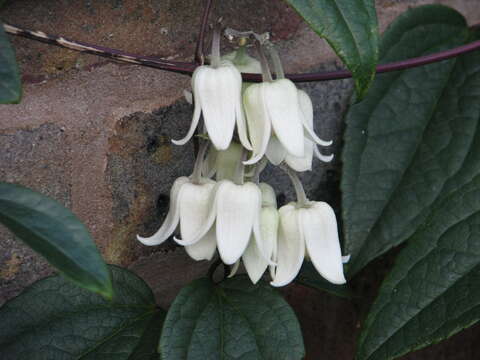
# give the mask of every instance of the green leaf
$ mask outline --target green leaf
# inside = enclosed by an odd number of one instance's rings
[[[110,302],[98,295],[77,287],[58,276],[48,278],[37,282],[24,291],[20,296],[6,303],[0,310],[0,351],[3,360],[41,360],[45,359],[80,360],[88,359],[117,360],[129,360],[154,359],[164,311],[156,308],[152,292],[142,280],[132,273],[119,267],[111,266],[115,295],[114,301]]]
[[[464,57],[408,70],[378,76],[368,96],[362,103],[352,106],[346,118],[345,146],[343,154],[342,199],[345,239],[345,253],[352,255],[349,270],[350,275],[354,274],[370,261],[408,239],[426,219],[435,200],[441,195],[446,184],[456,177],[467,159],[478,124],[480,102],[476,72],[476,58]],[[468,37],[468,31],[464,18],[453,9],[436,5],[428,5],[409,10],[393,23],[383,37],[381,47],[381,61],[388,62],[423,55],[464,44]]]
[[[67,278],[73,281],[78,285],[109,298],[113,295],[111,282],[108,269],[96,247],[94,242],[85,226],[79,221],[77,217],[62,205],[50,198],[24,187],[12,184],[0,182],[0,223],[2,223],[34,250],[46,258],[49,263],[56,268]]]
[[[299,13],[316,33],[327,41],[353,74],[358,99],[363,98],[374,78],[378,55],[378,26],[374,0],[284,0]]]
[[[304,262],[304,263],[300,272],[294,282],[322,291],[324,291],[332,295],[344,298],[352,298],[353,294],[350,288],[346,285],[336,285],[331,283],[320,276],[314,267],[311,262]]]
[[[0,21],[0,104],[16,103],[20,102],[22,90],[21,89],[21,81],[19,72],[15,57],[15,53],[3,28],[3,25]],[[0,8],[2,4],[0,1]]]
[[[477,322],[480,318],[480,241],[480,174],[468,183],[438,203],[425,226],[410,239],[408,245],[400,254],[394,268],[381,287],[380,293],[368,317],[359,342],[358,360],[382,360],[393,359],[412,351],[440,341]],[[480,85],[480,75],[476,83]]]
[[[149,323],[145,329],[139,342],[132,353],[128,358],[128,360],[159,360],[159,354],[157,350],[166,314],[166,312],[160,309],[157,309],[157,313],[152,317]]]
[[[300,327],[293,311],[278,292],[265,283],[254,285],[244,275],[224,281],[217,286],[207,279],[196,280],[181,290],[167,314],[160,342],[161,356],[162,360],[222,359],[226,360],[241,359],[270,359],[287,360],[303,359],[305,352]]]

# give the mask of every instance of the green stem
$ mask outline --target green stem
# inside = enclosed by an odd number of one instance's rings
[[[243,185],[244,184],[245,166],[243,162],[246,158],[246,152],[247,151],[243,150],[242,155],[237,163],[233,180],[235,184],[239,185]]]
[[[267,42],[265,46],[267,49],[272,60],[277,80],[280,79],[284,79],[285,77],[284,69],[283,68],[280,57],[277,51],[274,47],[274,46],[271,42]]]
[[[297,174],[290,168],[286,166],[281,166],[281,167],[287,174],[290,178],[295,190],[297,199],[297,203],[299,207],[305,207],[309,201],[306,195],[305,191],[301,182]]]
[[[220,66],[220,60],[221,62],[220,55],[220,37],[221,39],[220,32],[220,24],[217,24],[217,25],[214,30],[213,35],[212,41],[211,64],[212,67],[216,68]]]
[[[208,142],[202,141],[199,146],[199,150],[197,154],[197,158],[196,158],[193,171],[191,177],[190,177],[193,183],[198,184],[199,184],[202,176],[202,168],[204,159],[208,146]]]
[[[263,47],[258,40],[254,43],[259,54],[262,71],[262,78],[264,82],[269,82],[273,81],[271,74],[270,69],[267,58],[266,59],[265,53]]]

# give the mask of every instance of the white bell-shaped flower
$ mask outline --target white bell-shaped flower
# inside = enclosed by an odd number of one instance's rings
[[[230,61],[225,60],[220,62],[219,66],[215,67],[207,65],[199,66],[195,71],[192,78],[192,85],[194,101],[194,112],[190,128],[186,136],[182,139],[172,141],[177,145],[183,145],[191,139],[199,123],[202,112],[208,136],[217,150],[226,150],[231,142],[236,124],[240,140],[243,146],[248,149],[252,148],[247,136],[245,120],[242,107],[241,98],[242,81],[240,73]]]
[[[302,121],[304,125],[304,155],[301,157],[296,156],[288,152],[275,136],[271,138],[267,147],[266,155],[270,162],[275,165],[279,165],[283,161],[293,169],[300,172],[305,171],[310,171],[312,168],[313,155],[323,162],[329,162],[333,159],[333,155],[322,155],[317,146],[317,145],[328,146],[332,144],[332,141],[321,140],[314,132],[313,127],[314,121],[313,110],[313,106],[310,96],[304,91],[298,88],[298,99],[302,117]]]
[[[194,112],[190,128],[186,136],[182,139],[172,141],[178,145],[183,145],[191,139],[199,123],[201,114],[203,115],[206,130],[211,141],[217,150],[226,150],[231,142],[236,124],[240,140],[242,144],[246,149],[251,150],[252,148],[247,136],[246,124],[243,112],[241,93],[242,87],[242,78],[238,69],[228,60],[221,60],[220,55],[220,34],[216,31],[213,36],[212,45],[211,64],[197,67],[194,72],[192,78],[192,85],[194,104]]]
[[[325,202],[309,201],[306,197],[302,186],[297,176],[288,170],[296,191],[298,200],[282,207],[279,209],[280,219],[277,252],[275,260],[277,264],[273,281],[270,283],[274,286],[283,286],[289,284],[297,275],[307,254],[320,275],[330,282],[336,284],[342,284],[346,282],[343,271],[343,265],[344,259],[341,253],[336,217],[332,208]]]
[[[269,82],[265,82],[258,84],[254,84],[246,89],[243,97],[248,126],[253,149],[253,156],[244,163],[249,165],[257,162],[264,156],[271,136],[273,132],[283,146],[289,153],[300,157],[304,155],[304,141],[301,111],[299,105],[297,90],[294,84],[289,79],[280,79]]]
[[[277,204],[274,190],[271,186],[265,183],[260,183],[259,187],[262,193],[262,208],[260,214],[260,230],[262,238],[263,250],[260,250],[255,240],[252,236],[242,258],[246,271],[253,284],[256,284],[260,279],[269,265],[273,279],[273,275],[274,267],[269,260],[276,256],[277,246],[277,239],[279,220],[279,214],[277,208]],[[238,261],[233,267],[229,276],[232,277],[237,271],[240,261]]]
[[[152,237],[145,237],[137,236],[138,240],[144,244],[150,246],[159,245],[168,239],[180,224],[180,236],[188,238],[197,232],[202,227],[208,216],[209,210],[210,198],[215,187],[215,182],[211,180],[203,178],[198,182],[193,182],[189,177],[180,177],[173,184],[170,194],[170,207],[166,219],[158,231]],[[185,247],[187,252],[194,260],[211,260],[216,250],[216,243],[215,234],[211,232],[206,232],[198,242],[193,245]]]
[[[210,200],[213,194],[215,188],[216,182],[201,176],[201,171],[203,167],[205,154],[207,146],[202,143],[197,157],[192,175],[189,177],[181,177],[175,180],[170,192],[170,204],[169,211],[163,223],[157,232],[150,237],[145,237],[137,236],[137,239],[144,244],[150,246],[159,245],[168,239],[175,231],[179,226],[181,236],[188,238],[197,232],[202,227],[208,216],[209,212]],[[187,252],[194,260],[211,260],[216,251],[216,240],[214,232],[206,232],[198,242],[186,247]]]
[[[216,236],[218,252],[223,262],[228,265],[234,264],[243,254],[248,245],[252,233],[260,250],[264,253],[260,230],[260,214],[262,197],[260,189],[254,183],[248,182],[244,184],[238,185],[229,180],[221,180],[215,187],[208,206],[209,210],[208,216],[196,233],[188,237],[181,237],[183,238],[174,240],[181,245],[188,246],[196,244],[203,239],[206,234],[214,227]]]
[[[336,218],[333,210],[326,202],[308,202],[307,204],[299,208],[297,203],[291,203],[280,208],[280,225],[277,255],[277,265],[274,279],[271,284],[275,286],[284,286],[291,282],[299,273],[307,251],[314,266],[321,276],[330,282],[336,284],[342,284],[346,282],[343,271],[343,260],[339,242]]]
[[[326,141],[318,138],[313,129],[314,120],[313,105],[310,96],[303,90],[299,89],[298,94],[299,104],[304,118],[305,130],[304,132],[305,136],[305,151],[303,157],[297,157],[286,152],[285,159],[286,164],[296,171],[300,172],[312,170],[312,161],[314,156],[324,162],[329,162],[333,160],[334,155],[323,155],[318,149],[317,144],[324,146],[328,146],[332,144],[332,141]],[[267,149],[267,156],[269,153]]]

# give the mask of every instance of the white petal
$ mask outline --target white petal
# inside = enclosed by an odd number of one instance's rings
[[[305,251],[305,243],[302,230],[299,225],[298,216],[298,210],[296,210],[294,205],[289,204],[280,208],[280,220],[277,253],[277,265],[274,279],[270,285],[278,287],[287,285],[296,277],[300,270],[304,259]]]
[[[182,190],[179,196],[180,216],[180,232],[183,239],[188,239],[192,238],[204,224],[209,214],[210,198],[212,191],[215,186],[215,182],[209,182],[201,185],[190,183],[185,184],[182,188]]]
[[[207,67],[206,71],[200,72],[195,80],[195,85],[198,89],[200,101],[204,117],[205,125],[211,141],[218,150],[223,150],[227,149],[231,141],[236,121],[236,109],[241,90],[241,84],[231,71],[229,66],[221,66],[215,69]]]
[[[189,246],[185,246],[185,250],[190,257],[197,261],[204,260],[210,261],[213,257],[215,253],[216,249],[216,243],[215,228],[216,227],[212,226],[206,235],[195,244]]]
[[[297,157],[290,154],[287,154],[285,158],[285,162],[294,170],[298,172],[308,171],[312,171],[312,162],[314,150],[314,143],[309,140],[305,138],[305,152],[303,157]]]
[[[186,101],[188,103],[191,105],[193,104],[193,96],[192,92],[188,91],[189,90],[184,89],[183,93]]]
[[[276,236],[273,240],[271,232],[275,232],[275,237],[278,230],[278,209],[271,207],[266,207],[260,209],[257,217],[255,217],[253,228],[253,234],[257,249],[259,254],[264,260],[267,264],[273,266],[277,264],[272,260],[272,250],[273,246],[271,242],[276,241]],[[276,213],[277,219],[272,219]],[[272,216],[271,212],[275,213]],[[266,238],[263,238],[265,234]]]
[[[320,160],[324,162],[330,162],[333,160],[334,156],[334,154],[326,155],[321,154],[321,153],[318,149],[316,145],[314,147],[314,151],[315,157],[316,157]]]
[[[265,207],[261,209],[260,218],[260,222],[261,244],[262,248],[260,250],[257,235],[255,235],[255,239],[251,239],[247,248],[242,258],[249,277],[254,284],[261,278],[268,265],[274,262],[273,257],[277,247],[278,235],[279,215],[276,207]],[[275,265],[270,265],[272,269]]]
[[[229,273],[228,278],[232,278],[237,272],[239,268],[240,264],[240,260],[239,259],[236,263],[231,266],[230,271],[230,275]]]
[[[196,226],[190,225],[187,222],[187,218],[185,218],[185,224],[182,229],[182,237],[188,234],[188,238],[179,239],[174,236],[174,241],[183,246],[193,245],[200,241],[208,232],[212,227],[215,221],[216,215],[216,190],[220,184],[216,183],[210,190],[210,194],[207,205],[205,206],[208,210],[208,214],[200,224]],[[184,209],[185,216],[189,218],[191,217],[195,219],[195,214],[187,215],[188,210],[187,209],[196,205],[191,204],[197,200],[197,195],[196,194],[193,199],[179,199],[184,202],[185,211]],[[202,197],[199,194],[198,197]],[[206,214],[202,214],[203,217]]]
[[[236,119],[237,129],[240,141],[241,144],[248,150],[252,151],[252,145],[248,137],[247,132],[247,128],[244,111],[243,112],[242,92],[241,88],[238,94],[236,105]],[[232,66],[231,71],[236,78],[238,82],[242,83],[242,78],[240,73],[237,68]]]
[[[222,181],[216,193],[217,199],[216,203],[217,211],[216,227],[217,243],[220,256],[223,262],[228,265],[235,263],[243,254],[248,244],[256,216],[258,216],[261,203],[261,193],[258,187],[252,183],[247,183],[243,185],[236,185],[229,181]]]
[[[342,263],[345,264],[349,262],[351,258],[351,255],[345,255],[347,256],[342,256]]]
[[[303,117],[299,107],[298,92],[294,84],[289,79],[281,79],[269,83],[265,83],[263,95],[267,110],[275,133],[279,140],[290,154],[301,157],[304,153],[304,135],[302,123]]]
[[[267,262],[262,256],[258,248],[257,247],[256,242],[252,237],[242,257],[243,262],[248,275],[253,284],[256,284],[262,276],[268,266]]]
[[[313,206],[307,209],[299,209],[301,226],[304,232],[306,245],[312,262],[315,267],[322,277],[334,284],[344,284],[346,281],[343,272],[343,266],[336,217],[334,211],[327,203],[321,202],[315,202]]]
[[[283,162],[287,154],[287,151],[280,142],[276,136],[272,135],[269,141],[266,152],[266,156],[271,163],[276,166]]]
[[[313,128],[314,119],[313,114],[313,105],[311,99],[307,93],[302,90],[298,90],[298,94],[299,104],[303,117],[302,118],[304,126],[307,132],[306,137],[316,143],[323,146],[328,146],[332,144],[332,141],[326,141],[321,139],[314,133]]]
[[[266,84],[262,83],[260,84],[254,84],[246,90],[243,97],[248,126],[253,148],[253,152],[252,156],[249,160],[244,162],[244,164],[249,165],[256,163],[264,156],[268,145],[271,134],[271,124],[265,104],[262,95],[262,88]]]
[[[186,136],[179,140],[171,140],[176,145],[183,145],[187,143],[191,138],[194,134],[199,122],[201,113],[201,106],[199,90],[195,86],[195,78],[203,71],[203,67],[198,67],[194,72],[192,78],[192,86],[194,97],[194,111],[191,124],[188,132]]]
[[[276,274],[276,270],[278,261],[278,230],[277,233],[277,241],[275,241],[272,251],[272,259],[275,264],[276,265],[269,265],[269,270],[272,280],[275,279]]]
[[[333,141],[332,140],[328,141],[323,140],[318,137],[314,132],[312,128],[304,124],[304,125],[306,132],[305,137],[310,140],[318,144],[319,145],[325,146],[329,146],[332,145]]]
[[[149,246],[158,245],[162,243],[170,237],[170,236],[175,230],[178,225],[179,221],[179,214],[178,197],[180,191],[184,184],[189,183],[188,177],[181,177],[176,179],[171,189],[170,194],[170,204],[169,211],[161,227],[153,236],[145,238],[137,235],[138,240],[145,245]]]

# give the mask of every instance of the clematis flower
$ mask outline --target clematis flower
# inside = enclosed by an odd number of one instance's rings
[[[336,217],[332,208],[324,202],[309,201],[306,197],[302,186],[298,178],[290,171],[289,173],[297,193],[297,201],[287,204],[279,209],[280,220],[276,261],[277,265],[272,285],[277,287],[287,285],[297,276],[304,260],[307,255],[320,275],[330,282],[336,284],[342,284],[346,282],[343,271],[343,263],[345,259],[341,254]]]
[[[329,146],[333,142],[320,139],[313,131],[313,108],[310,99],[306,93],[300,92],[289,79],[281,79],[270,82],[264,82],[260,84],[254,84],[246,89],[243,97],[248,126],[253,149],[253,156],[244,163],[248,165],[258,162],[265,154],[274,165],[278,165],[289,155],[293,160],[306,157],[308,166],[309,153],[314,151],[314,142],[320,145]],[[328,158],[320,154],[323,159]]]
[[[206,149],[204,145],[200,151],[196,161],[194,171],[190,177],[181,177],[175,180],[170,192],[170,204],[169,211],[163,223],[157,232],[150,237],[142,237],[137,235],[137,239],[145,245],[150,246],[160,245],[170,237],[179,226],[181,237],[188,238],[197,232],[203,225],[209,213],[210,199],[215,188],[216,182],[212,180],[200,176],[200,174]],[[207,232],[194,244],[185,248],[187,253],[195,260],[211,260],[216,250],[216,240],[214,232]]]
[[[152,246],[159,245],[168,239],[174,232],[179,225],[180,227],[180,232],[184,237],[188,237],[197,232],[205,220],[208,214],[209,199],[215,186],[215,182],[208,179],[203,179],[198,183],[194,183],[187,177],[180,177],[173,184],[170,194],[170,207],[166,219],[158,231],[150,237],[145,237],[137,236],[137,239],[145,245]],[[215,233],[206,233],[196,244],[185,248],[187,253],[196,260],[211,260],[216,250]]]
[[[182,239],[174,239],[178,244],[186,246],[191,246],[196,244],[204,238],[213,228],[216,236],[217,246],[220,257],[225,264],[230,265],[234,264],[243,254],[247,247],[252,234],[256,241],[258,247],[264,254],[262,241],[260,230],[260,214],[262,197],[260,189],[254,183],[248,182],[242,185],[238,185],[229,180],[221,180],[215,187],[208,206],[209,212],[202,225],[195,233],[190,236],[182,236]]]
[[[311,134],[315,135],[313,131],[313,105],[310,97],[305,91],[298,89],[298,95],[299,103],[301,111],[306,123],[305,131],[304,156],[302,157],[297,157],[288,153],[287,151],[283,151],[285,163],[294,170],[300,172],[312,170],[312,161],[314,156],[324,162],[329,162],[333,160],[334,155],[323,155],[319,150]],[[266,154],[269,159],[275,156],[275,163],[282,153],[280,149],[275,149],[276,154],[272,155],[271,152],[272,149],[267,148],[267,152]],[[324,141],[323,139],[321,145],[326,146],[331,145],[332,141]]]
[[[191,139],[199,123],[201,114],[203,113],[204,122],[209,137],[216,149],[221,150],[227,149],[231,142],[236,123],[240,141],[244,147],[251,150],[252,148],[247,136],[246,124],[243,112],[241,96],[242,82],[241,74],[230,60],[221,60],[220,55],[220,36],[216,33],[212,45],[211,65],[204,65],[197,67],[192,76],[192,84],[194,103],[194,112],[190,128],[186,136],[180,140],[172,140],[177,145],[183,145]]]
[[[275,193],[272,187],[265,183],[260,183],[259,187],[262,193],[262,207],[260,215],[260,228],[264,250],[260,250],[255,239],[251,238],[247,247],[242,257],[243,264],[252,283],[256,284],[260,279],[271,262],[267,261],[276,256],[277,246],[277,240],[279,217]],[[232,277],[237,272],[240,262],[240,260],[233,266],[229,277]],[[273,279],[274,273],[274,266],[270,264],[270,271]]]

